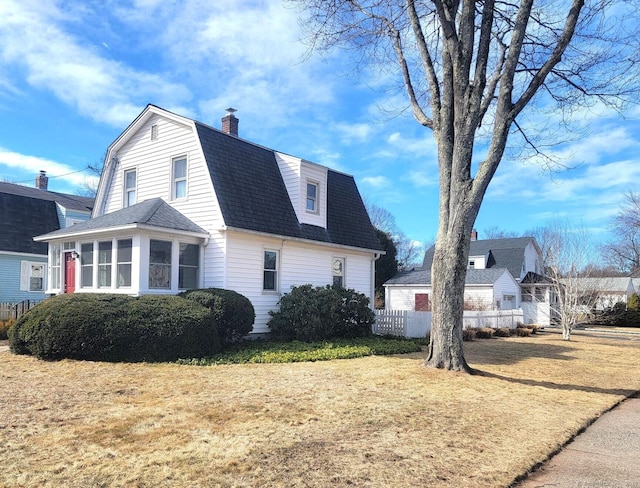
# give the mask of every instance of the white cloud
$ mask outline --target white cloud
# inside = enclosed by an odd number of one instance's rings
[[[369,177],[364,177],[360,180],[366,184],[376,188],[385,188],[389,187],[391,182],[387,177],[383,176],[367,176]]]

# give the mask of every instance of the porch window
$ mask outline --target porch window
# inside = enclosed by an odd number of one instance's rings
[[[172,244],[170,241],[150,240],[149,271],[149,289],[171,289],[171,262]]]
[[[137,178],[135,169],[124,171],[124,207],[128,207],[134,205],[136,202],[136,182]]]
[[[132,254],[132,239],[122,239],[117,241],[117,287],[131,287]]]
[[[173,159],[173,199],[184,198],[187,196],[187,161],[186,157],[182,157]]]
[[[179,280],[178,287],[181,289],[193,289],[198,287],[199,250],[199,246],[195,244],[190,244],[180,243],[179,264]]]
[[[93,264],[94,260],[93,255],[93,243],[86,243],[81,245],[81,287],[93,287]]]
[[[105,241],[103,242],[99,242],[98,247],[99,250],[98,255],[98,287],[111,287],[112,254],[112,241]]]
[[[278,263],[278,251],[269,250],[265,250],[264,253],[263,276],[263,290],[268,291],[276,291],[278,287],[277,267]]]
[[[56,244],[51,246],[51,281],[50,288],[55,289],[59,289],[61,281],[61,244]]]

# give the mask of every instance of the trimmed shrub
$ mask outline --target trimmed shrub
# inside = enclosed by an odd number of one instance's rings
[[[475,340],[476,336],[476,330],[474,329],[463,329],[463,341],[469,342]]]
[[[487,327],[483,327],[476,329],[476,338],[481,339],[489,339],[493,338],[494,332],[495,332],[493,328]]]
[[[494,330],[494,336],[497,337],[510,337],[512,334],[512,329],[508,328],[509,327],[506,327],[502,328],[498,328]]]
[[[532,329],[526,327],[522,327],[518,326],[515,330],[516,334],[516,336],[521,337],[527,337],[531,335]]]
[[[227,345],[238,341],[251,332],[255,319],[255,310],[250,300],[244,296],[234,291],[230,290],[215,288],[191,290],[180,293],[179,296],[196,302],[210,310],[217,324],[219,337],[222,344]]]
[[[334,286],[318,287],[314,288],[310,284],[293,287],[290,293],[285,294],[279,301],[279,311],[270,311],[271,318],[268,323],[274,338],[281,340],[297,340],[309,342],[338,337],[345,338],[366,337],[372,335],[371,328],[375,317],[373,311],[369,307],[369,299],[364,295],[358,293],[354,290]]]
[[[179,358],[211,355],[219,350],[219,341],[215,322],[208,309],[194,302],[175,296],[163,296],[149,295],[138,297],[108,294],[74,294],[56,296],[42,302],[21,317],[10,331],[10,345],[13,352],[20,354],[32,354],[43,359],[60,359],[64,358],[111,361],[171,361]]]

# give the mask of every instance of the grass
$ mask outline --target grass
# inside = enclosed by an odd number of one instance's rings
[[[640,388],[640,340],[621,340],[574,334],[571,342],[563,342],[558,334],[545,333],[524,338],[511,337],[465,343],[466,359],[480,373],[473,376],[424,368],[424,352],[392,356],[370,356],[347,360],[277,364],[231,364],[206,367],[171,364],[116,364],[71,361],[47,362],[0,352],[0,443],[2,451],[0,486],[87,487],[112,486],[147,487],[218,486],[223,487],[354,486],[505,487],[558,449],[591,420]]]

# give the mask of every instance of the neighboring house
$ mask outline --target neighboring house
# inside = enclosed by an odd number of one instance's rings
[[[372,297],[374,292],[374,265],[382,250],[353,178],[319,165],[248,142],[238,137],[238,121],[231,108],[222,121],[221,131],[191,119],[149,105],[109,147],[100,181],[92,219],[71,228],[48,233],[35,239],[49,244],[49,293],[102,292],[131,294],[174,294],[186,289],[216,287],[235,290],[250,299],[256,311],[253,333],[266,333],[270,310],[275,310],[280,297],[294,286],[309,283],[315,286],[338,284]]]
[[[620,277],[584,277],[582,278],[576,278],[576,285],[581,294],[585,295],[583,302],[596,310],[604,310],[608,308],[613,307],[616,303],[621,302],[626,304],[630,296],[640,290],[640,278]]]
[[[540,274],[542,259],[541,251],[533,237],[478,240],[475,230],[471,241],[465,285],[465,308],[478,310],[497,309],[504,310],[522,308],[524,312],[525,322],[549,325],[550,284]],[[385,290],[385,308],[392,310],[431,310],[431,277],[430,272],[435,250],[433,246],[425,252],[422,268],[402,272],[384,284]]]
[[[79,222],[89,219],[93,204],[92,198],[47,191],[48,179],[44,171],[36,179],[36,188],[28,187],[15,184],[0,182],[0,219],[2,226],[0,233],[0,303],[14,303],[26,300],[44,300],[47,286],[47,247],[46,243],[32,241],[34,236],[64,228]]]

